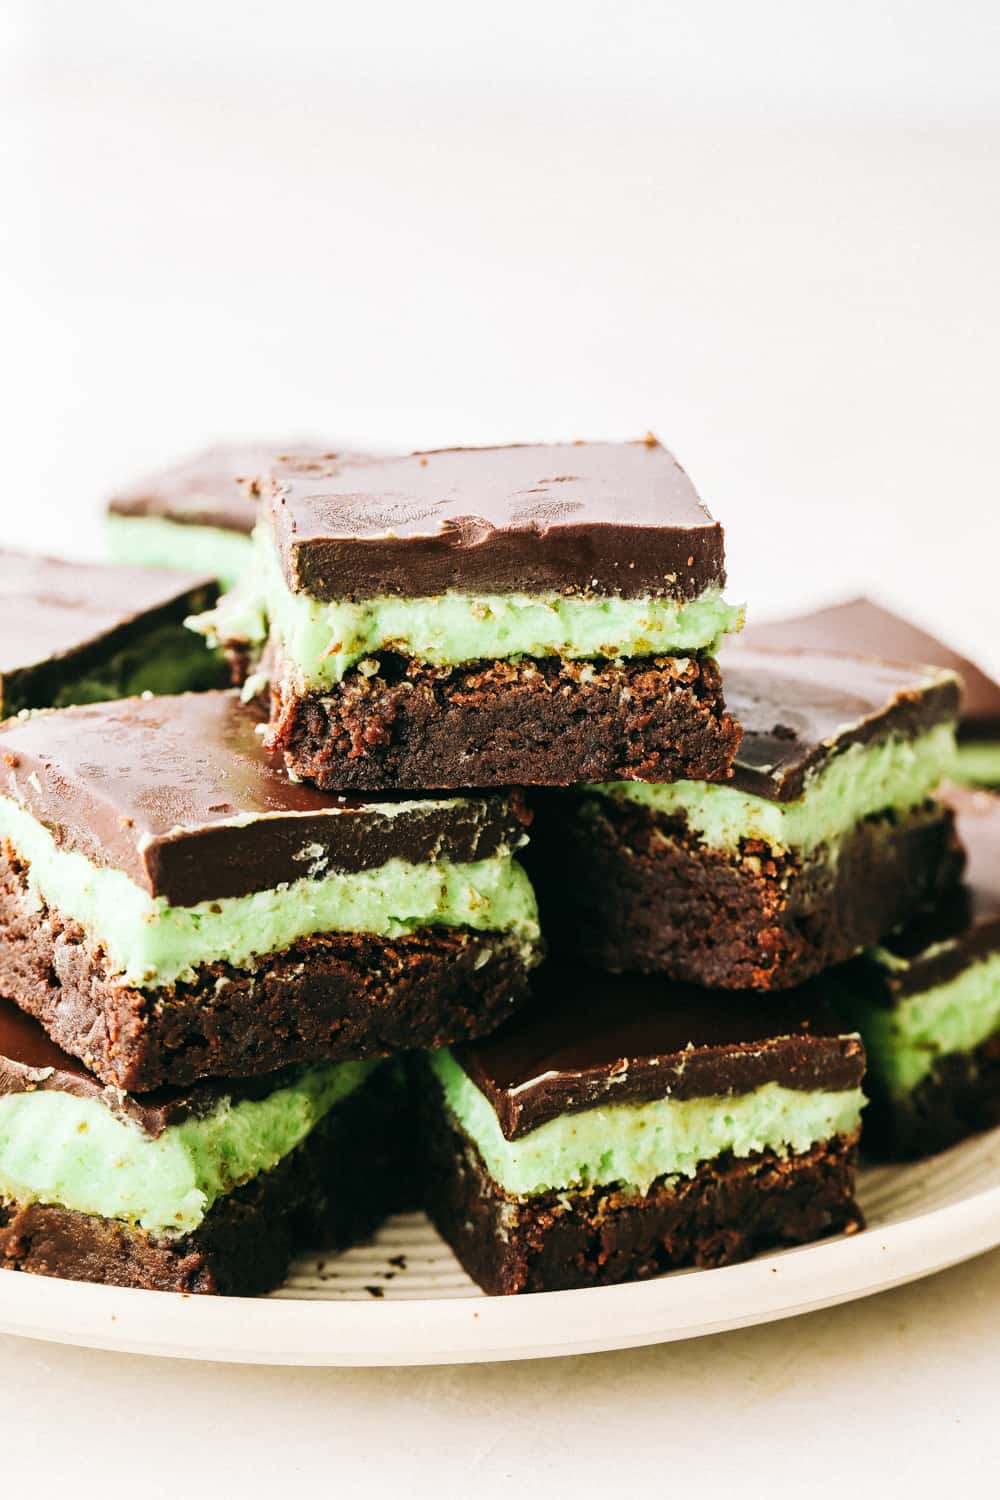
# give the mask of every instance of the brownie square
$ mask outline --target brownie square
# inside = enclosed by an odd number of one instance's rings
[[[401,1081],[393,1064],[339,1063],[292,1068],[252,1081],[213,1081],[138,1097],[103,1085],[78,1062],[54,1045],[36,1022],[0,998],[0,1174],[5,1186],[0,1212],[0,1264],[12,1270],[157,1290],[252,1296],[281,1284],[296,1248],[339,1249],[368,1236],[388,1212],[413,1198],[412,1166]]]
[[[231,693],[205,693],[67,709],[8,723],[0,732],[6,786],[0,800],[0,990],[40,1020],[57,1042],[109,1082],[133,1091],[184,1083],[205,1075],[244,1076],[302,1061],[370,1057],[413,1046],[435,1045],[496,1026],[527,994],[527,973],[540,954],[535,896],[515,853],[526,840],[524,801],[507,793],[408,799],[332,797],[295,782],[261,744],[261,720]]]
[[[727,695],[745,730],[731,780],[724,785],[695,782],[655,785],[622,782],[538,795],[530,866],[539,894],[546,933],[555,950],[609,970],[657,972],[712,988],[767,989],[792,986],[873,944],[956,883],[963,863],[950,808],[935,799],[936,787],[952,762],[959,688],[953,674],[835,655],[740,648],[724,656]]]
[[[769,1246],[798,1243],[861,1223],[854,1192],[864,1053],[858,1036],[846,1034],[816,986],[748,1006],[745,997],[713,995],[659,979],[600,975],[581,969],[551,967],[541,972],[538,993],[531,1005],[491,1037],[429,1055],[421,1063],[425,1179],[431,1217],[470,1275],[492,1294],[555,1290],[639,1279],[684,1265],[723,1266]]]
[[[262,489],[270,507],[260,529],[259,585],[270,630],[271,721],[268,741],[296,775],[325,789],[356,790],[570,783],[612,777],[726,776],[740,733],[724,706],[714,650],[725,632],[740,627],[742,612],[724,602],[723,532],[701,504],[687,476],[668,452],[651,439],[642,443],[557,445],[444,451],[380,460],[283,462]]]
[[[927,664],[955,672],[961,680],[963,692],[959,729],[958,755],[954,772],[957,779],[974,784],[1000,787],[1000,684],[973,662],[927,632],[867,598],[857,598],[819,610],[753,625],[742,638],[750,645],[807,648],[886,658],[896,661]]]
[[[0,719],[25,710],[112,699],[149,691],[162,693],[224,686],[229,675],[221,656],[183,626],[186,618],[213,605],[218,589],[210,577],[65,561],[0,550]]]

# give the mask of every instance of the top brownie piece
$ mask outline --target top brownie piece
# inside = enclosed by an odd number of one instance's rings
[[[548,592],[692,598],[725,582],[722,528],[709,515],[681,466],[658,442],[650,440],[629,443],[590,443],[445,450],[387,459],[278,464],[272,472],[270,490],[276,539],[287,587],[321,600],[433,596],[454,588],[482,592]]]
[[[262,749],[258,716],[227,691],[99,704],[35,714],[9,723],[0,730],[1,791],[55,832],[62,847],[79,851],[95,864],[120,869],[149,894],[180,906],[247,894],[322,873],[376,868],[394,857],[416,863],[440,857],[463,863],[488,858],[502,847],[522,843],[524,814],[519,800],[503,792],[470,797],[393,799],[328,795],[290,779],[280,759]]]
[[[746,1093],[772,1081],[796,1090],[857,1088],[864,1069],[864,1050],[858,1037],[847,1034],[824,998],[821,979],[781,995],[719,994],[650,976],[622,975],[551,965],[539,971],[533,1003],[491,1036],[453,1048],[461,1067],[492,1104],[505,1138],[513,1141],[558,1116],[608,1105],[665,1098],[686,1099]]]
[[[807,776],[849,745],[875,743],[896,734],[909,739],[958,715],[959,685],[952,673],[866,658],[811,651],[757,649],[739,643],[721,654],[727,706],[744,728],[729,787],[778,802],[794,801],[803,794]]]
[[[207,607],[217,597],[216,583],[208,577],[149,569],[85,563],[0,551],[0,718],[14,703],[18,708],[44,706],[51,702],[70,670],[76,677],[94,663],[162,624],[181,620],[187,613]]]
[[[862,597],[812,612],[750,626],[744,632],[743,639],[749,645],[801,648],[873,656],[897,662],[921,663],[956,672],[962,683],[962,724],[971,732],[1000,729],[1000,685],[971,661],[905,619]]]

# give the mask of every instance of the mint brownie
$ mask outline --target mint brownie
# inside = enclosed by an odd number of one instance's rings
[[[861,1224],[854,1193],[865,1052],[857,1035],[848,1035],[814,988],[772,998],[713,995],[656,978],[610,976],[569,968],[547,968],[532,1003],[491,1037],[428,1055],[421,1063],[426,1188],[431,1217],[470,1275],[490,1294],[544,1291],[633,1280],[681,1266],[718,1266],[745,1258],[762,1248],[799,1243]]]
[[[285,451],[324,453],[297,441],[287,444],[266,443],[221,445],[205,450],[153,474],[120,491],[109,501],[106,525],[111,555],[117,562],[182,570],[196,568],[218,579],[225,588],[232,588],[252,556],[251,537],[256,515],[254,480]]]
[[[866,1089],[873,1101],[865,1123],[865,1147],[896,1157],[915,1157],[944,1148],[974,1131],[1000,1124],[1000,798],[955,787],[945,793],[956,809],[958,832],[968,854],[967,882],[946,901],[839,972],[841,1013],[863,1033],[869,1060]]]
[[[16,719],[0,730],[4,783],[0,803],[0,991],[40,1020],[53,1038],[107,1082],[135,1091],[202,1077],[265,1073],[290,1062],[354,1059],[453,1040],[497,1025],[523,997],[540,946],[535,897],[515,853],[526,840],[524,804],[506,793],[399,801],[327,796],[294,781],[262,747],[259,718],[230,693],[215,692],[73,708]]]
[[[607,969],[657,972],[712,988],[767,989],[792,986],[876,942],[959,879],[962,856],[954,836],[952,812],[934,797],[953,755],[958,688],[953,674],[841,656],[737,648],[723,655],[727,698],[745,733],[730,782],[608,783],[538,796],[531,866],[542,906],[543,927],[557,950]]]
[[[278,464],[270,479],[270,502],[258,535],[264,613],[270,622],[271,720],[269,742],[296,775],[329,790],[553,784],[620,777],[726,776],[740,731],[726,711],[714,651],[723,634],[739,627],[742,612],[724,602],[723,536],[669,452],[650,442],[532,446],[435,452],[390,459]]]
[[[52,1043],[37,1023],[0,998],[0,1266],[47,1275],[172,1291],[248,1295],[268,1291],[283,1280],[295,1248],[342,1248],[368,1235],[408,1190],[396,1153],[405,1134],[393,1065],[373,1062],[324,1063],[292,1068],[248,1083],[221,1081],[137,1097],[104,1085]]]
[[[0,550],[0,719],[24,710],[123,697],[144,692],[167,693],[221,686],[228,678],[221,656],[183,627],[186,616],[209,607],[218,595],[215,582],[206,577],[59,560]]]
[[[972,784],[1000,787],[1000,685],[977,665],[920,628],[867,599],[859,598],[827,608],[750,627],[744,638],[750,644],[811,648],[928,664],[955,671],[962,682],[963,698],[959,723],[958,752],[953,773],[957,779]]]

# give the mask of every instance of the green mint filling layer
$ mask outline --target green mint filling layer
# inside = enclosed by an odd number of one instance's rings
[[[1000,954],[977,961],[947,983],[907,997],[892,1007],[879,1006],[848,992],[845,984],[843,998],[838,998],[838,1010],[861,1032],[867,1053],[869,1074],[891,1097],[904,1097],[931,1072],[939,1059],[947,1054],[969,1052],[1000,1030]],[[895,971],[908,967],[905,961],[876,948],[868,956]]]
[[[844,1091],[798,1091],[771,1082],[745,1095],[617,1104],[557,1117],[516,1141],[505,1140],[492,1105],[446,1049],[428,1056],[441,1085],[449,1112],[476,1145],[492,1177],[509,1194],[520,1197],[546,1192],[621,1183],[644,1193],[656,1179],[692,1177],[700,1164],[730,1150],[737,1158],[769,1149],[782,1156],[806,1151],[813,1145],[837,1135],[851,1135],[858,1130],[864,1097],[860,1089]]]
[[[0,1199],[53,1204],[72,1210],[135,1223],[147,1231],[186,1234],[197,1228],[214,1202],[240,1185],[269,1170],[303,1142],[325,1115],[362,1084],[378,1062],[347,1062],[306,1068],[266,1097],[235,1102],[223,1097],[210,1113],[171,1125],[153,1140],[134,1121],[116,1116],[97,1099],[82,1099],[64,1092],[39,1090],[0,1097]]]
[[[218,527],[180,523],[156,516],[123,516],[110,514],[106,521],[109,551],[113,561],[125,565],[153,567],[204,574],[219,580],[224,588],[232,588],[254,554],[251,539],[247,534]]]
[[[0,838],[7,838],[28,865],[28,888],[41,901],[77,923],[106,950],[113,970],[129,983],[152,988],[191,978],[199,965],[219,960],[240,967],[256,956],[285,949],[301,938],[324,932],[364,932],[391,938],[428,926],[459,926],[508,934],[530,950],[539,942],[537,902],[526,873],[507,850],[473,863],[432,862],[416,865],[396,858],[374,869],[304,879],[247,895],[178,908],[147,894],[120,870],[97,866],[79,852],[60,848],[47,828],[9,798],[0,797]]]
[[[579,659],[638,657],[660,654],[682,655],[714,650],[725,634],[742,628],[743,608],[727,604],[718,590],[711,588],[689,602],[661,598],[512,593],[473,595],[455,590],[425,598],[380,597],[356,602],[326,602],[291,592],[285,583],[269,527],[257,528],[259,587],[263,607],[301,690],[322,690],[337,685],[351,668],[382,651],[390,651],[438,666],[522,656]]]
[[[1000,787],[1000,741],[969,741],[959,743],[953,773],[956,780],[968,784],[989,787]]]
[[[923,803],[951,770],[955,751],[954,726],[942,723],[913,739],[893,737],[875,744],[854,744],[841,751],[808,779],[803,796],[792,802],[780,803],[723,785],[694,781],[659,784],[628,782],[601,784],[589,789],[602,795],[632,801],[667,815],[683,814],[689,827],[709,846],[736,851],[746,839],[760,839],[776,850],[800,849],[808,851],[844,835],[865,818],[886,811],[906,811]]]

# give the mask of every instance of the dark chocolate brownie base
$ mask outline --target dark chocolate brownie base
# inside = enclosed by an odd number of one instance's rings
[[[270,748],[282,751],[292,773],[326,790],[453,788],[519,785],[559,785],[616,779],[725,779],[739,743],[741,729],[724,710],[720,672],[713,658],[648,658],[617,663],[519,659],[440,669],[384,653],[377,675],[351,672],[336,691],[299,697],[277,676],[272,681]]]
[[[0,1264],[7,1268],[76,1280],[165,1291],[247,1296],[265,1293],[282,1283],[296,1249],[342,1249],[367,1237],[412,1190],[396,1159],[401,1118],[388,1068],[337,1107],[296,1151],[273,1169],[215,1203],[195,1232],[173,1241],[122,1222],[42,1204],[0,1204]]]
[[[553,949],[612,972],[656,972],[714,989],[775,989],[793,986],[871,945],[955,883],[964,863],[950,810],[931,803],[897,821],[890,816],[868,819],[847,836],[833,860],[823,848],[806,859],[773,853],[765,844],[747,841],[738,855],[703,846],[680,818],[666,817],[636,804],[605,797],[550,794],[536,798],[532,842],[524,857],[539,895],[543,927]]]
[[[694,1177],[673,1184],[660,1179],[642,1196],[616,1186],[569,1194],[549,1193],[521,1200],[507,1195],[490,1176],[473,1144],[453,1127],[438,1097],[425,1117],[425,1173],[428,1213],[466,1271],[490,1295],[560,1290],[643,1279],[683,1266],[716,1267],[743,1260],[766,1248],[803,1243],[831,1233],[859,1229],[863,1220],[854,1198],[857,1157],[857,1139],[837,1138],[783,1159],[769,1152],[743,1159],[723,1158],[702,1165]]]
[[[135,1093],[212,1076],[241,1077],[270,1072],[292,1062],[372,1057],[412,1048],[433,1047],[493,1031],[528,995],[528,970],[521,944],[498,933],[458,928],[428,928],[392,940],[365,934],[330,933],[307,938],[278,953],[262,956],[251,971],[220,962],[203,965],[194,981],[143,991],[108,973],[105,955],[89,945],[81,928],[50,908],[40,908],[26,889],[24,868],[8,848],[0,856],[0,991],[42,1024],[55,1042],[83,1062],[103,1081]]]
[[[863,1143],[865,1152],[882,1159],[911,1160],[944,1150],[972,1134],[1000,1125],[1000,1032],[971,1051],[945,1055],[905,1099],[893,1099],[881,1092],[870,1074],[864,1086],[872,1097],[864,1116]]]

